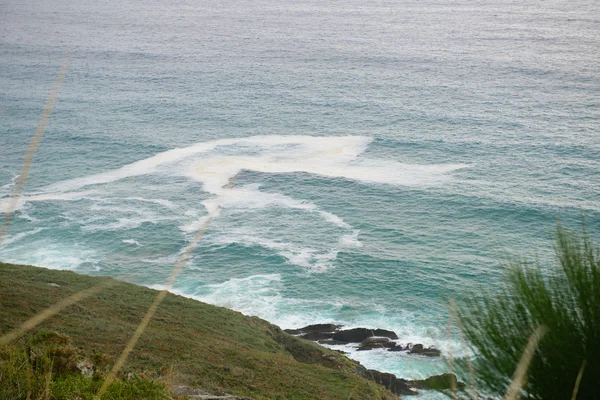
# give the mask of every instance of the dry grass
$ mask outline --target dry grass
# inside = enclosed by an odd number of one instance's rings
[[[513,375],[512,380],[505,397],[505,400],[517,400],[520,396],[521,391],[524,387],[526,383],[526,377],[529,366],[534,355],[537,346],[539,342],[546,333],[548,329],[544,326],[540,326],[533,332],[528,341],[527,345],[522,354],[518,365]]]
[[[572,395],[571,400],[576,400],[579,389],[583,375],[586,365],[586,360],[583,360],[582,364],[578,373]]]

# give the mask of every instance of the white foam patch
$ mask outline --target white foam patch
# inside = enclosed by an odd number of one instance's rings
[[[309,272],[317,273],[321,273],[325,272],[331,268],[332,262],[336,259],[339,249],[326,249],[325,251],[313,248],[300,246],[294,243],[279,241],[266,238],[259,236],[257,232],[250,231],[245,229],[237,229],[226,232],[228,234],[212,236],[209,240],[212,244],[225,245],[237,243],[247,246],[256,245],[273,251],[286,259],[291,264],[299,266]]]
[[[350,234],[342,236],[340,240],[340,244],[345,247],[361,247],[363,246],[362,242],[360,242],[358,237],[360,232],[359,230],[355,230]]]
[[[126,244],[130,244],[138,246],[138,247],[142,245],[136,240],[132,239],[126,239],[121,241]]]
[[[10,182],[1,186],[0,187],[0,196],[2,196],[9,195],[16,183],[19,177],[19,175],[5,168],[1,168],[1,170],[5,171],[11,175],[11,177]]]
[[[254,184],[237,188],[233,188],[223,191],[217,199],[213,198],[201,202],[212,217],[216,216],[220,208],[248,210],[255,210],[273,207],[285,208],[302,210],[320,215],[324,220],[329,222],[342,228],[350,229],[352,227],[338,216],[329,212],[321,210],[315,203],[308,201],[295,199],[279,193],[274,193],[260,192],[258,184]],[[205,221],[205,217],[200,221],[194,222],[182,226],[181,229],[186,232],[192,232],[197,230]]]
[[[50,193],[22,196],[15,202],[15,210],[21,209],[25,203],[30,202],[57,201],[74,201],[89,198],[89,196],[96,191],[85,191],[81,192]],[[4,199],[0,199],[0,212],[9,212],[14,200],[11,198],[6,198]]]
[[[181,218],[176,215],[162,214],[157,211],[141,207],[130,206],[121,204],[117,205],[110,204],[123,200],[111,198],[112,199],[100,199],[99,203],[91,205],[86,211],[94,211],[96,214],[84,219],[80,217],[70,218],[76,220],[81,226],[81,230],[88,232],[125,230],[137,228],[144,223],[158,224],[167,221],[179,220]]]
[[[143,218],[116,218],[115,222],[108,223],[92,224],[88,224],[81,226],[81,230],[89,232],[108,231],[128,230],[138,228],[141,224],[147,222],[147,223],[158,224],[158,218],[148,217]]]
[[[175,288],[170,290],[173,293],[205,302],[211,304],[228,308],[242,312],[248,315],[259,315],[258,311],[261,310],[260,316],[265,313],[274,312],[276,306],[281,300],[281,296],[278,290],[272,286],[279,284],[281,280],[281,275],[277,274],[264,274],[262,275],[254,275],[243,278],[233,278],[222,283],[205,285],[202,290],[208,293],[201,294]],[[149,287],[158,290],[163,290],[165,285],[150,285]]]
[[[407,164],[394,161],[357,158],[373,139],[355,136],[343,137],[275,136],[258,136],[239,140],[234,144],[255,145],[255,154],[251,156],[243,155],[238,156],[220,155],[204,158],[188,170],[188,175],[203,183],[204,189],[212,194],[220,194],[227,189],[233,178],[242,170],[248,170],[266,173],[293,173],[302,172],[334,178],[342,178],[364,182],[382,183],[396,185],[426,185],[444,182],[449,179],[448,173],[467,166],[462,164],[424,165]]]
[[[43,189],[44,193],[25,196],[20,199],[19,204],[37,201],[74,200],[88,198],[93,191],[83,189],[96,185],[103,185],[127,178],[157,173],[160,177],[185,176],[201,184],[210,197],[201,202],[207,213],[189,213],[165,216],[160,211],[144,209],[141,203],[149,202],[174,211],[178,206],[169,200],[132,196],[117,198],[99,199],[90,209],[98,212],[99,216],[78,215],[74,220],[81,224],[82,230],[91,232],[136,229],[144,222],[157,223],[169,220],[184,220],[179,229],[186,233],[193,233],[205,225],[208,219],[213,220],[221,215],[224,209],[232,212],[236,210],[253,211],[268,208],[279,208],[297,210],[317,216],[319,220],[333,226],[335,230],[323,228],[317,223],[304,226],[311,232],[316,228],[322,236],[312,235],[308,242],[301,242],[288,233],[272,231],[261,236],[231,235],[229,224],[222,224],[221,238],[228,235],[245,244],[255,244],[274,251],[290,262],[312,272],[323,272],[330,268],[342,248],[361,247],[357,231],[341,217],[321,208],[314,202],[295,199],[284,194],[263,192],[258,185],[244,185],[235,179],[242,170],[273,174],[306,173],[330,178],[351,180],[363,183],[418,186],[443,183],[452,179],[449,173],[466,165],[461,164],[423,165],[407,164],[392,160],[372,159],[362,156],[373,138],[358,136],[323,137],[301,136],[254,136],[243,138],[223,139],[194,144],[188,147],[169,150],[111,171],[56,183]],[[286,220],[272,222],[283,226],[296,226],[305,220],[295,214]],[[95,189],[103,194],[117,195],[121,188],[112,193],[110,185]],[[0,210],[7,209],[10,199],[2,199],[0,203]],[[127,200],[138,204],[121,204]]]
[[[128,197],[123,200],[131,200],[141,202],[145,202],[157,204],[169,209],[175,209],[179,207],[176,204],[171,201],[164,199],[149,199],[138,197]]]
[[[51,269],[68,270],[73,270],[84,263],[98,263],[96,252],[71,243],[67,244],[41,242],[35,245],[23,247],[15,246],[0,252],[0,258],[5,262],[19,264],[35,265]]]
[[[205,216],[197,220],[195,220],[187,224],[181,225],[179,228],[183,231],[187,233],[191,233],[199,231],[207,222],[209,217]]]
[[[34,235],[46,229],[47,228],[37,228],[30,231],[23,232],[10,236],[6,237],[1,247],[5,247],[22,239],[28,236]]]
[[[414,185],[433,184],[449,180],[447,173],[468,166],[464,164],[416,165],[387,160],[356,159],[365,150],[373,138],[355,136],[325,137],[299,136],[253,136],[248,138],[226,139],[199,143],[188,147],[169,150],[111,171],[61,182],[48,186],[46,192],[61,192],[74,191],[87,186],[109,183],[130,177],[155,173],[160,166],[173,164],[190,157],[229,147],[241,148],[245,151],[249,147],[253,155],[231,156],[221,154],[202,158],[200,162],[188,170],[188,174],[203,183],[206,191],[219,194],[242,169],[270,173],[283,173],[304,172],[323,176],[396,185]]]

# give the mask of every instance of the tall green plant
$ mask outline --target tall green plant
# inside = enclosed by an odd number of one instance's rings
[[[580,373],[584,367],[580,380],[577,395],[577,399],[600,399],[600,247],[594,243],[584,228],[581,234],[566,230],[559,223],[555,236],[555,262],[548,265],[533,264],[520,260],[509,264],[506,278],[497,290],[479,292],[467,298],[459,309],[459,320],[465,335],[477,357],[474,363],[478,386],[484,392],[501,396],[505,394],[529,337],[541,325],[548,330],[538,345],[530,365],[521,397],[529,399],[571,399]]]

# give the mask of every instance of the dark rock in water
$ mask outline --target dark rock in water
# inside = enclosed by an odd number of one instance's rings
[[[350,342],[359,343],[366,339],[366,338],[374,336],[372,330],[364,328],[356,328],[354,329],[337,331],[333,336],[334,340]]]
[[[327,339],[323,340],[319,340],[318,342],[319,344],[336,345],[345,345],[349,344],[349,342],[333,340],[334,339]]]
[[[441,351],[432,347],[426,348],[421,344],[415,344],[410,348],[409,353],[410,354],[415,354],[429,356],[439,356],[441,355]]]
[[[316,341],[323,340],[331,339],[335,333],[331,332],[310,332],[299,336],[299,337],[306,340]]]
[[[299,335],[303,333],[300,329],[284,329],[284,333],[285,332],[292,335]]]
[[[370,379],[383,386],[390,390],[393,393],[397,395],[415,395],[419,393],[412,389],[407,380],[396,378],[396,376],[390,373],[383,373],[379,371],[373,370],[367,370]]]
[[[388,348],[395,347],[395,343],[390,341],[390,339],[386,337],[380,338],[373,337],[369,337],[362,341],[360,346],[358,348],[359,351],[371,350],[377,348]]]
[[[449,373],[444,374],[432,376],[424,380],[413,380],[408,382],[412,385],[417,388],[423,389],[440,390],[444,390],[451,389],[454,381],[457,389],[463,389],[467,386],[464,383],[457,381],[456,375]]]
[[[381,329],[374,329],[373,332],[374,336],[382,337],[386,337],[395,340],[399,339],[398,335],[395,332],[387,330]]]
[[[304,333],[315,332],[333,332],[338,330],[343,325],[329,324],[315,324],[313,325],[305,326],[305,327],[298,329],[300,331]]]
[[[391,342],[389,338],[385,337],[368,337],[361,342],[361,344],[365,345],[376,344],[384,344],[389,343]]]
[[[406,349],[401,346],[396,344],[395,346],[388,348],[388,350],[386,351],[397,352],[402,351]]]

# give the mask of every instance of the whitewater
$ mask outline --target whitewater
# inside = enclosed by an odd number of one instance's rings
[[[557,220],[576,230],[583,220],[593,235],[600,235],[600,115],[599,4],[589,1],[512,2],[360,1],[227,1],[216,4],[192,1],[22,2],[0,1],[0,213],[5,211],[51,84],[65,56],[71,56],[70,66],[5,242],[0,249],[0,260],[113,277],[159,289],[196,231],[210,220],[207,232],[174,285],[173,292],[261,317],[286,329],[324,322],[396,330],[402,343],[424,343],[456,356],[470,355],[455,332],[447,335],[449,299],[498,285],[506,259],[524,256],[546,262],[552,253],[550,234]],[[367,366],[413,380],[448,370],[443,359],[344,348]]]

